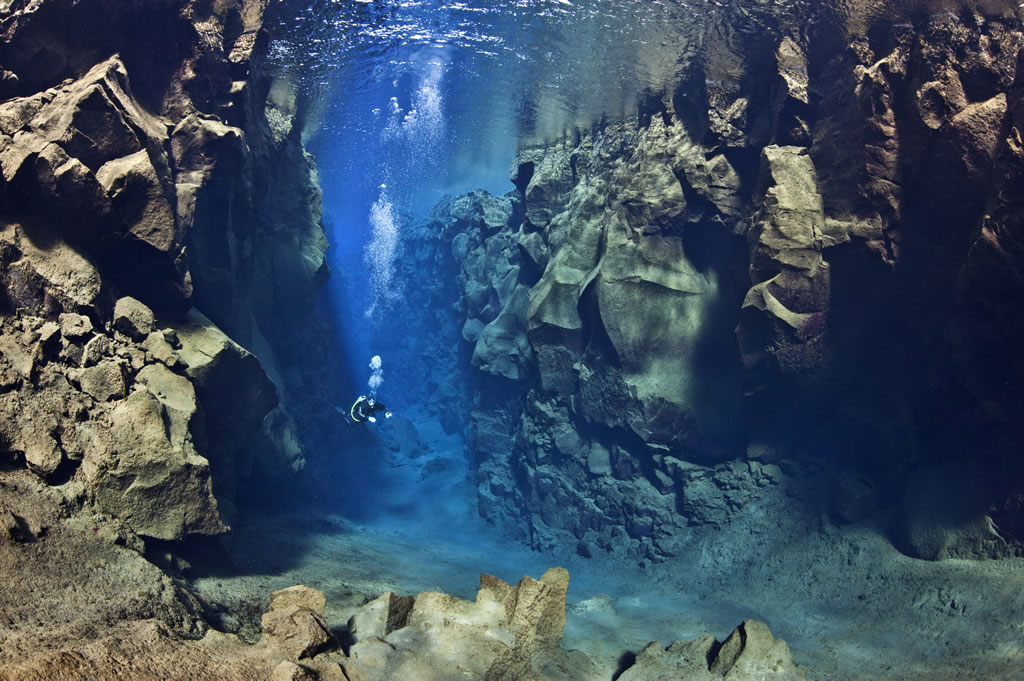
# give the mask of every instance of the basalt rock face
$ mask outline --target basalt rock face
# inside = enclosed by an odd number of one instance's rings
[[[473,412],[469,441],[477,464],[481,513],[540,546],[577,542],[585,555],[599,547],[657,559],[684,549],[690,529],[727,522],[737,508],[766,501],[814,461],[817,489],[836,504],[827,510],[841,523],[887,512],[893,540],[909,554],[924,557],[1008,555],[1022,546],[1020,430],[1024,408],[1014,387],[1024,378],[1013,339],[1020,337],[1021,196],[1020,89],[1017,71],[1023,36],[1011,23],[966,12],[932,17],[836,42],[812,31],[803,39],[781,37],[770,60],[751,60],[747,81],[772,87],[687,89],[635,121],[607,123],[556,144],[521,152],[511,177],[518,191],[508,197],[462,197],[478,229],[451,242],[462,265],[463,337],[472,344],[472,365],[506,387]],[[522,219],[494,220],[501,202],[522,203]],[[695,98],[702,98],[703,115],[694,116]]]
[[[26,409],[43,381],[85,405],[73,413],[57,414],[43,430],[5,421],[7,456],[62,479],[85,474],[103,511],[141,519],[137,531],[164,539],[223,531],[211,487],[231,515],[239,479],[262,469],[294,471],[303,466],[302,447],[294,436],[292,397],[306,395],[316,353],[281,352],[297,344],[312,345],[317,334],[304,337],[316,290],[327,274],[315,165],[300,145],[293,110],[267,98],[271,87],[262,65],[267,39],[261,28],[266,3],[160,2],[88,6],[57,0],[12,5],[0,14],[3,36],[0,52],[6,100],[0,107],[3,308],[5,337],[18,353],[36,353],[16,367],[3,398]],[[111,442],[93,443],[95,451],[168,450],[161,462],[180,455],[182,475],[138,480],[124,455],[116,466],[96,465],[78,471],[78,462],[88,460],[68,434],[110,417],[125,427],[94,428]],[[166,507],[139,508],[142,497],[164,504],[180,496],[184,518],[165,523]],[[145,426],[150,417],[172,423],[165,434]],[[173,477],[188,493],[163,494]],[[99,480],[123,480],[99,494]],[[263,419],[276,406],[276,418]]]
[[[302,441],[295,437],[294,402],[313,375],[321,375],[318,329],[306,323],[317,289],[327,275],[315,165],[302,148],[293,110],[268,100],[269,78],[263,71],[265,2],[196,3],[181,1],[121,3],[9,2],[0,11],[0,171],[0,480],[33,474],[55,498],[58,533],[31,533],[30,542],[59,562],[75,531],[102,531],[80,525],[81,518],[98,518],[118,528],[122,545],[142,553],[147,542],[224,534],[235,512],[235,500],[256,472],[295,472],[304,466]],[[46,597],[61,598],[68,585],[58,580],[34,596],[44,609]],[[28,517],[25,497],[13,496],[4,511],[13,519]],[[123,610],[124,620],[138,619],[145,606]],[[5,556],[23,548],[5,543]],[[82,636],[105,635],[97,628]],[[102,624],[120,621],[113,613]]]

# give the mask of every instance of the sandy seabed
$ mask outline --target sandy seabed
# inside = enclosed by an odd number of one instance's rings
[[[206,600],[221,605],[233,623],[252,634],[271,591],[301,583],[323,591],[327,599],[325,616],[332,630],[343,635],[348,619],[363,602],[386,591],[407,594],[437,590],[472,600],[484,572],[514,583],[523,575],[537,577],[554,564],[568,568],[571,578],[563,648],[583,650],[600,665],[603,681],[612,679],[622,657],[652,641],[690,640],[708,631],[721,640],[745,618],[760,619],[789,644],[796,662],[813,670],[810,678],[833,681],[1019,681],[1024,679],[1024,559],[926,562],[901,555],[872,523],[838,527],[823,519],[812,527],[776,526],[753,509],[734,524],[694,542],[700,549],[661,563],[626,561],[598,553],[593,558],[539,553],[497,535],[496,530],[475,517],[474,490],[466,484],[465,467],[447,466],[440,475],[423,476],[430,455],[415,464],[394,467],[395,490],[371,520],[356,523],[339,515],[249,515],[235,525],[230,541],[231,570],[205,570],[197,564],[191,582]],[[422,426],[429,451],[455,459],[460,443]]]

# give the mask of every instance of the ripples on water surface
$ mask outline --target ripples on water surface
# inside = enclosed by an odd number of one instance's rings
[[[698,88],[734,92],[743,85],[745,65],[771,58],[781,34],[819,46],[844,41],[847,30],[860,32],[875,24],[918,20],[926,15],[960,10],[965,0],[533,0],[468,0],[461,2],[378,0],[284,0],[276,8],[269,68],[294,85],[302,105],[306,143],[318,160],[328,216],[352,226],[348,236],[334,238],[335,243],[370,239],[370,207],[379,201],[394,202],[397,212],[425,213],[444,191],[454,193],[482,187],[501,193],[511,188],[507,173],[517,145],[557,139],[602,119],[634,114],[639,99]],[[987,0],[971,3],[989,14],[1018,12],[1017,1]]]
[[[739,79],[744,59],[757,55],[756,45],[784,32],[803,34],[850,25],[855,29],[878,20],[904,21],[925,14],[958,10],[958,0],[922,0],[898,2],[837,0],[479,0],[465,2],[333,0],[319,0],[301,8],[285,2],[271,59],[281,68],[293,70],[301,77],[302,88],[330,111],[321,122],[331,133],[372,130],[385,106],[370,95],[384,84],[414,92],[419,83],[431,81],[448,93],[448,121],[459,133],[499,133],[538,139],[553,138],[576,126],[585,127],[602,114],[615,116],[630,112],[641,92],[671,90],[696,59],[713,81]],[[1016,3],[988,1],[987,12],[1014,11]],[[406,111],[411,102],[399,101]]]

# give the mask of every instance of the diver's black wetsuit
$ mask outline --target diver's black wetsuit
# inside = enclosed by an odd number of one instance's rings
[[[376,422],[375,412],[384,412],[386,417],[390,417],[390,413],[387,410],[386,406],[372,398],[364,396],[360,396],[352,406],[349,415],[353,422],[360,423],[367,421]]]

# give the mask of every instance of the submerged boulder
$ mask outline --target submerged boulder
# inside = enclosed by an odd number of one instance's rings
[[[113,328],[135,341],[141,341],[152,331],[155,321],[154,313],[149,307],[132,297],[125,297],[120,299],[115,303],[113,319]]]
[[[404,678],[420,681],[441,681],[451,678],[452,668],[467,677],[489,681],[572,681],[605,678],[605,672],[585,653],[560,648],[566,621],[566,595],[570,576],[563,568],[551,568],[538,581],[526,576],[514,585],[485,574],[480,577],[480,589],[472,603],[443,593],[424,592],[413,598],[387,593],[360,608],[348,624],[354,642],[342,664],[349,677],[369,681]],[[806,669],[795,664],[786,642],[774,637],[763,622],[744,620],[722,644],[709,634],[689,642],[677,642],[666,648],[652,641],[615,677],[628,681],[661,681],[665,679],[755,681],[794,681],[806,678]]]
[[[274,592],[271,596],[270,609],[262,617],[261,625],[264,639],[270,649],[295,661],[313,657],[337,645],[323,617],[325,598],[320,591],[301,585]]]
[[[724,642],[720,643],[708,633],[695,640],[686,642],[679,641],[666,648],[658,643],[651,642],[638,653],[633,664],[618,677],[622,681],[659,681],[663,679],[685,679],[689,681],[715,681],[722,678],[732,681],[795,681],[806,678],[807,669],[794,664],[789,648],[785,642],[773,636],[766,625],[756,620],[746,620],[736,628]]]
[[[104,447],[95,447],[86,452],[81,469],[99,507],[121,518],[138,534],[159,539],[180,539],[188,534],[217,534],[227,531],[219,517],[213,495],[208,461],[196,453],[188,425],[195,413],[195,395],[186,378],[183,384],[167,376],[146,378],[154,387],[137,389],[111,409]]]
[[[17,209],[45,220],[56,233],[106,264],[118,263],[109,273],[132,294],[176,312],[192,293],[187,268],[182,259],[185,238],[175,214],[175,192],[168,146],[168,121],[150,113],[137,102],[129,84],[128,70],[118,55],[96,64],[77,80],[71,80],[33,96],[15,99],[0,105],[0,125],[6,134],[0,136],[0,163],[6,183],[17,188]]]
[[[107,359],[80,370],[77,374],[77,379],[82,391],[99,401],[104,402],[123,398],[126,393],[125,367],[122,361],[114,359]]]
[[[357,613],[354,622],[365,622],[370,613],[381,624],[365,627],[364,632],[384,635],[361,636],[349,651],[349,658],[342,663],[348,675],[367,681],[401,678],[415,678],[421,681],[432,681],[450,678],[452,668],[459,668],[466,676],[494,681],[519,681],[526,678],[547,681],[594,678],[596,666],[587,656],[577,651],[564,651],[559,646],[565,624],[565,599],[568,586],[568,573],[562,568],[551,568],[538,581],[526,576],[515,586],[488,575],[481,575],[481,586],[475,600],[470,602],[441,593],[425,592],[416,597],[403,624],[397,615],[405,612],[406,603],[391,597],[363,606],[367,614]],[[391,626],[380,626],[386,618]]]
[[[77,248],[58,238],[41,240],[37,231],[39,226],[8,223],[0,227],[0,282],[4,287],[7,300],[17,309],[33,315],[66,312],[73,314],[96,307],[102,286],[102,278],[95,264]]]

